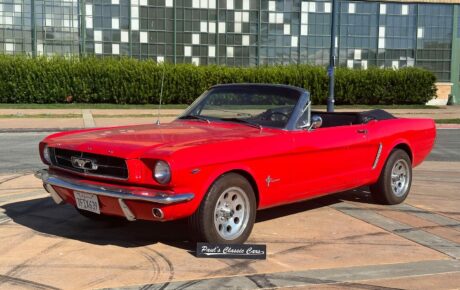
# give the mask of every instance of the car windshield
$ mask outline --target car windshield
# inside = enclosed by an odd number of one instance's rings
[[[213,120],[242,123],[250,126],[259,127],[263,126],[279,128],[284,128],[287,124],[290,117],[300,97],[300,92],[296,90],[280,86],[264,86],[256,85],[252,86],[248,85],[238,86],[228,86],[216,87],[207,92],[180,117],[182,119],[190,119]]]

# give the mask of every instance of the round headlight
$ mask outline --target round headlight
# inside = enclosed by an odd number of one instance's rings
[[[171,178],[171,173],[169,165],[166,162],[162,161],[157,161],[155,165],[154,172],[154,177],[157,182],[161,184],[165,184],[169,182]]]
[[[51,159],[48,146],[46,144],[43,149],[43,156],[46,162],[50,164],[52,163],[51,160]]]

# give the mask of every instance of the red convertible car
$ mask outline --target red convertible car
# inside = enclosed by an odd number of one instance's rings
[[[123,217],[130,221],[137,220],[165,221],[188,218],[194,240],[221,243],[241,243],[246,241],[252,230],[257,210],[369,185],[375,201],[385,204],[397,204],[405,200],[411,187],[413,167],[419,165],[432,150],[436,133],[433,120],[396,118],[382,109],[359,113],[329,113],[312,111],[309,93],[304,89],[282,85],[248,84],[215,85],[204,93],[179,117],[171,123],[88,129],[56,133],[44,139],[39,146],[42,161],[50,167],[37,172],[36,176],[42,179],[45,187],[56,203],[70,203],[83,215],[92,219]]]

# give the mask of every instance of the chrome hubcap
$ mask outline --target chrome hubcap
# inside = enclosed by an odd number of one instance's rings
[[[399,197],[403,196],[406,192],[409,184],[410,178],[409,172],[410,172],[408,163],[403,159],[399,159],[394,165],[392,169],[391,176],[391,180],[392,190],[395,195]]]
[[[217,202],[214,213],[214,224],[217,231],[222,238],[228,240],[232,240],[240,236],[247,226],[249,217],[249,201],[245,192],[240,187],[232,187],[227,189],[222,193]]]

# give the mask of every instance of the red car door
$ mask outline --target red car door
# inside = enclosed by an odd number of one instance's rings
[[[290,162],[293,169],[293,175],[292,192],[296,197],[301,198],[341,191],[359,186],[363,184],[368,180],[371,167],[377,148],[369,142],[368,135],[368,124],[353,125],[321,128],[310,131],[305,130],[293,132],[294,146],[294,150]]]

